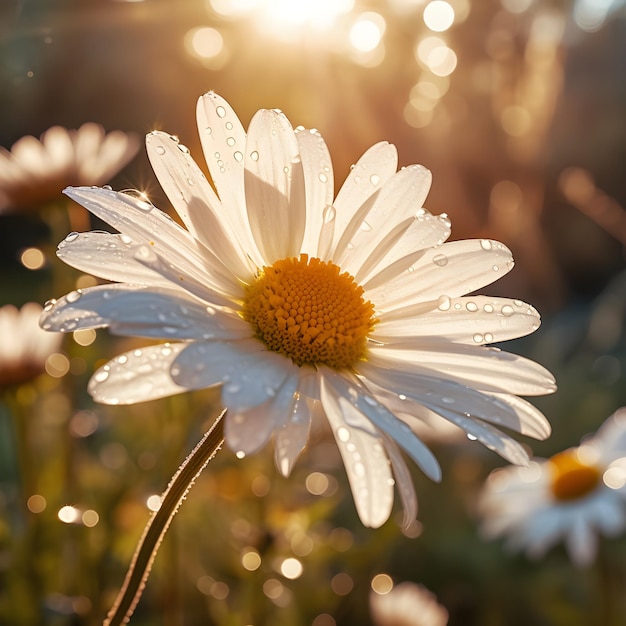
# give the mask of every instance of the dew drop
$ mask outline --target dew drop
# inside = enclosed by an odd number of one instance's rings
[[[242,459],[245,458],[246,455],[244,451],[240,450],[235,453],[235,454],[238,459]]]
[[[72,242],[76,240],[79,236],[79,233],[75,232],[70,232],[65,238],[64,242]]]
[[[227,130],[231,130],[233,129],[233,125],[232,122],[228,121],[227,123],[226,121],[225,127]]]
[[[483,306],[483,310],[487,313],[491,313],[494,311],[494,307],[490,304],[486,304]]]
[[[108,379],[109,375],[109,371],[105,369],[101,369],[96,372],[93,377],[95,381],[100,383],[105,381]]]
[[[243,160],[243,154],[239,151],[235,151],[233,156],[237,162],[242,162]]]
[[[478,306],[472,301],[466,303],[466,309],[471,312],[475,312],[478,310]]]
[[[51,299],[47,301],[46,301],[43,308],[44,311],[47,312],[51,310],[57,302],[56,299]]]
[[[339,440],[343,442],[347,442],[350,438],[350,432],[347,428],[343,427],[339,427],[337,431],[337,436]]]
[[[477,439],[478,438],[474,435],[470,433],[467,433],[466,435],[468,440],[472,441],[476,441]]]
[[[76,290],[69,292],[66,296],[66,301],[72,303],[73,303],[77,302],[80,298],[82,294],[81,290]]]
[[[164,147],[159,145],[159,146],[156,147],[156,150],[157,154],[162,155],[163,155],[167,152],[166,151]]]
[[[441,267],[445,266],[448,262],[448,258],[444,255],[443,254],[439,254],[432,259],[434,264]]]
[[[482,249],[487,251],[492,249],[492,243],[490,240],[482,239],[480,242],[481,247]]]
[[[486,333],[484,336],[484,340],[486,343],[490,343],[493,342],[494,338],[492,334],[490,333]]]
[[[365,475],[365,466],[360,462],[354,464],[354,471],[357,476],[362,477]]]
[[[179,150],[185,154],[190,154],[190,151],[188,147],[182,144],[179,144],[178,146]]]
[[[380,180],[380,176],[376,175],[377,174],[372,174],[369,179],[371,184],[375,186],[379,184]]]
[[[120,234],[120,236],[119,237],[122,243],[128,245],[132,243],[132,238],[129,236],[125,234]]]
[[[494,272],[498,272],[500,268],[499,267],[498,265],[494,265],[493,264],[492,269]]]
[[[446,311],[450,309],[451,307],[451,301],[450,297],[446,295],[443,295],[439,297],[438,302],[438,309],[442,311]]]
[[[501,309],[501,313],[506,317],[508,317],[514,314],[514,308],[509,305],[503,305]]]
[[[328,205],[323,208],[322,216],[324,224],[328,224],[335,220],[336,216],[336,210],[333,205]]]
[[[372,226],[368,223],[369,222],[363,221],[360,226],[360,229],[365,232],[369,232],[372,230]]]
[[[291,171],[290,170],[289,166],[284,166],[283,168],[283,172],[286,174],[287,174]]]
[[[477,333],[473,335],[473,341],[478,344],[482,343],[484,339],[482,334]]]
[[[236,141],[234,137],[228,137],[226,140],[227,145],[232,147],[233,146],[236,144]]]
[[[126,355],[122,355],[117,358],[117,363],[123,365],[127,363],[128,362],[128,358]]]
[[[205,131],[207,135],[211,135],[212,133],[212,128],[209,126],[208,125],[205,129]]]
[[[192,178],[187,178],[187,181],[188,185],[193,186],[194,184],[194,182]]]
[[[216,115],[217,113],[218,117],[223,118],[226,116],[226,111],[224,107],[222,106],[217,106],[216,109]]]
[[[454,306],[455,310],[459,310],[463,307],[462,306],[461,304],[457,302],[457,303],[454,304]]]
[[[250,158],[254,161],[258,161],[259,159],[259,155],[258,151],[254,151],[250,153]]]

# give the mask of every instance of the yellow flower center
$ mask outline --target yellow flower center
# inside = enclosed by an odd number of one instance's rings
[[[577,451],[573,449],[562,452],[550,458],[549,462],[552,470],[551,492],[557,501],[569,501],[579,499],[591,493],[599,484],[601,477],[601,473],[599,469],[580,460]]]
[[[336,369],[349,368],[365,356],[367,335],[376,323],[373,304],[363,298],[364,291],[348,273],[340,273],[340,268],[335,264],[302,254],[299,258],[285,258],[262,270],[256,280],[247,287],[242,315],[254,328],[257,335],[270,350],[284,354],[299,366],[307,364],[324,364]]]

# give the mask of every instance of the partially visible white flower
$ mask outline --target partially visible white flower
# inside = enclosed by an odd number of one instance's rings
[[[407,581],[399,584],[386,593],[379,593],[373,590],[370,593],[370,610],[373,621],[376,626],[446,626],[449,615],[447,609],[438,603],[434,594],[423,586]]]
[[[43,133],[40,140],[30,135],[20,138],[9,151],[0,146],[0,213],[23,208],[34,208],[45,202],[60,198],[64,188],[69,185],[101,185],[107,182],[135,156],[139,148],[138,136],[120,131],[114,131],[107,134],[101,126],[89,121],[76,130],[69,130],[60,126],[54,126]]]
[[[572,561],[579,566],[587,565],[594,559],[597,548],[597,534],[613,537],[622,532],[626,526],[626,408],[621,408],[602,425],[595,435],[584,440],[580,446],[563,451],[548,459],[535,459],[526,467],[508,467],[496,470],[488,477],[479,506],[483,534],[489,538],[506,536],[508,547],[525,551],[531,558],[540,558],[552,546],[563,539]]]
[[[43,372],[46,359],[60,347],[61,341],[61,336],[47,333],[41,329],[38,322],[43,308],[37,303],[31,302],[24,305],[18,310],[14,305],[7,305],[0,307],[0,388],[22,383],[35,377]]]
[[[447,215],[435,216],[422,207],[430,186],[431,173],[420,164],[398,169],[397,149],[384,141],[371,147],[356,163],[335,199],[331,157],[319,132],[293,127],[279,110],[261,110],[252,118],[247,133],[229,103],[211,91],[198,101],[198,128],[216,192],[178,139],[160,131],[147,135],[147,150],[155,173],[186,228],[182,228],[143,196],[91,188],[71,188],[66,193],[120,233],[72,233],[59,245],[58,256],[73,267],[116,283],[75,291],[46,306],[40,322],[45,329],[68,332],[83,328],[109,327],[114,333],[169,341],[121,355],[95,372],[88,389],[97,401],[125,405],[219,384],[226,409],[225,439],[239,457],[254,453],[273,438],[277,467],[287,476],[307,442],[312,419],[327,419],[343,458],[358,512],[364,525],[378,527],[390,517],[395,484],[401,496],[407,525],[416,518],[418,504],[401,448],[431,478],[440,480],[438,461],[410,427],[433,414],[442,416],[512,462],[527,462],[526,450],[499,427],[541,439],[551,430],[543,414],[517,395],[541,395],[555,390],[553,375],[533,361],[484,345],[529,334],[539,327],[538,311],[521,301],[470,294],[506,274],[514,266],[510,251],[498,241],[480,240],[446,242],[451,226]]]

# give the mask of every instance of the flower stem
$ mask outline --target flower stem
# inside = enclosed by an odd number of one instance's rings
[[[176,512],[198,476],[220,448],[224,440],[223,429],[223,419],[225,411],[223,411],[175,473],[162,497],[161,506],[152,516],[146,526],[137,547],[125,579],[112,608],[103,622],[103,626],[116,626],[128,623],[139,601],[161,542]]]

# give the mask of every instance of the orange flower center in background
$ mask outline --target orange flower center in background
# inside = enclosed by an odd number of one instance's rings
[[[257,335],[271,350],[285,355],[298,365],[311,364],[324,364],[336,369],[348,368],[364,357],[366,348],[366,338],[376,322],[373,305],[363,298],[364,291],[348,273],[340,273],[340,268],[335,264],[302,254],[299,258],[288,258],[277,261],[269,267],[264,267],[257,279],[247,287],[243,308],[243,317],[255,328]]]
[[[580,459],[575,448],[560,453],[550,458],[549,462],[552,472],[551,490],[555,499],[561,501],[569,501],[579,499],[591,493],[600,483],[602,473],[596,466],[585,463]]]

